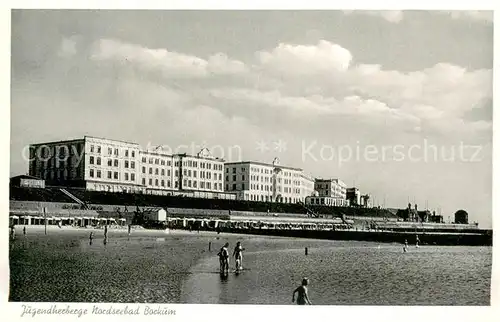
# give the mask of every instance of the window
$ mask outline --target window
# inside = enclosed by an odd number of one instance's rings
[[[223,174],[219,173],[219,177],[218,175],[220,181],[222,181],[222,175]]]
[[[188,170],[188,176],[191,176],[191,170]]]
[[[99,157],[98,156],[96,160],[97,162],[96,161],[97,165],[101,165],[101,158]]]
[[[112,177],[112,172],[110,171],[108,171],[107,174],[108,179],[111,179]]]
[[[114,161],[114,166],[117,167],[118,167],[118,161],[116,158]]]
[[[188,180],[188,182],[187,186],[190,187],[191,187],[191,185],[192,181],[190,180]]]
[[[159,170],[157,167],[155,170],[155,175],[158,175],[159,174]]]
[[[131,151],[131,155],[134,159],[135,155],[135,151]]]
[[[246,168],[242,168],[242,171],[245,172],[246,170]]]
[[[90,169],[90,177],[92,177],[93,179],[94,175],[94,170],[92,169]]]
[[[90,156],[89,162],[90,164],[94,164],[94,157],[92,156]]]
[[[224,169],[227,170],[224,172],[228,173],[229,172],[229,168]]]
[[[149,185],[152,186],[152,178],[150,178],[149,181]]]
[[[244,182],[245,178],[245,175],[242,175],[242,179]]]
[[[161,175],[164,176],[165,174],[165,170],[163,169],[161,169]]]
[[[129,153],[129,151],[127,150],[125,150],[125,157],[128,157]]]
[[[209,182],[206,183],[207,189],[211,189],[211,183]]]
[[[229,186],[227,183],[225,186],[225,190],[228,191],[229,190]]]
[[[146,171],[146,169],[143,165],[142,169],[142,173],[144,173],[145,175]]]
[[[178,177],[179,175],[178,170],[175,170],[175,177]]]
[[[169,168],[167,171],[167,176],[170,176],[171,174],[171,172]]]
[[[115,155],[118,156],[118,149],[115,149],[114,152]]]
[[[135,174],[133,173],[131,173],[131,181],[135,181]]]
[[[193,181],[193,187],[196,188],[197,188],[197,181]]]
[[[155,186],[159,186],[159,182],[158,179],[155,179]]]
[[[227,181],[229,181],[229,176],[226,176],[225,179]]]
[[[142,178],[142,184],[145,185],[146,185],[146,179],[144,178]]]
[[[171,181],[169,179],[167,182],[167,185],[170,189],[171,185]]]
[[[236,181],[236,175],[233,175],[233,180],[231,181]]]
[[[163,180],[161,180],[161,186],[164,187],[165,187],[165,181]]]
[[[151,168],[149,168],[149,174],[152,174],[153,173],[153,169]]]
[[[96,172],[97,175],[97,178],[101,178],[101,170],[97,170],[97,174]]]
[[[201,181],[200,184],[200,188],[203,189],[205,188],[205,182]]]
[[[245,185],[246,184],[242,183],[242,190],[245,190]]]
[[[101,146],[97,146],[97,153],[100,154],[101,152]]]
[[[232,168],[233,171],[231,172],[236,173],[236,168]]]
[[[144,163],[146,163],[146,157],[142,157],[141,161]]]
[[[164,166],[165,165],[165,161],[163,160],[161,160],[161,165]]]
[[[196,178],[197,176],[197,171],[195,170],[193,170],[193,177]]]
[[[232,190],[236,190],[236,184],[233,184],[232,189]]]
[[[222,183],[219,183],[219,190],[222,190]]]
[[[128,173],[125,173],[125,181],[128,181],[128,177],[129,177]]]
[[[114,172],[114,179],[119,179],[119,177],[118,172]]]
[[[108,148],[108,155],[111,155],[112,153],[112,148]]]
[[[159,164],[159,160],[157,157],[155,160],[155,164],[158,165]]]
[[[135,169],[135,161],[131,161],[131,168],[134,169]]]
[[[94,152],[94,145],[91,145],[90,148],[90,152]]]
[[[125,168],[128,168],[129,164],[130,163],[126,160],[125,159],[124,164]]]

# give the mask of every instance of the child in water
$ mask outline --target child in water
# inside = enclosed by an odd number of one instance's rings
[[[217,255],[219,256],[220,266],[220,271],[221,273],[228,272],[229,268],[229,252],[228,250],[229,244],[230,243],[226,242]]]
[[[235,258],[236,271],[239,271],[243,269],[242,264],[242,251],[245,249],[241,247],[241,242],[238,241],[233,252],[233,255]]]
[[[308,279],[307,278],[303,278],[301,286],[297,287],[294,291],[292,297],[292,302],[295,302],[295,293],[298,293],[297,302],[298,305],[312,305],[308,297],[307,287],[308,283]]]

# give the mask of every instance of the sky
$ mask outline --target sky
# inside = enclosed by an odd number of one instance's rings
[[[195,153],[203,147],[228,161],[251,160],[271,163],[276,157],[282,165],[299,167],[314,177],[338,178],[372,196],[374,204],[402,209],[410,202],[442,214],[447,221],[459,209],[466,209],[471,221],[478,221],[482,227],[491,227],[492,171],[492,108],[493,12],[464,11],[197,11],[13,10],[11,46],[11,175],[26,173],[29,169],[21,151],[30,143],[77,138],[87,135],[137,142],[144,147],[162,146],[173,151]]]

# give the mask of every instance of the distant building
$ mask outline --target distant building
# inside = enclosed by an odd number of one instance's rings
[[[242,162],[233,162],[225,163],[224,167],[225,181],[225,192],[235,192],[238,200],[243,200],[267,202],[296,203],[300,201],[304,201],[304,194],[309,193],[310,187],[301,190],[304,179],[302,169],[279,165],[277,162],[271,164],[253,161],[244,161]]]
[[[10,184],[13,186],[20,187],[41,188],[45,188],[45,180],[41,179],[37,177],[26,175],[17,175],[19,176],[12,177],[10,180]]]
[[[458,210],[455,214],[455,221],[453,221],[457,224],[468,224],[468,214],[466,211],[462,210]]]
[[[306,205],[315,205],[335,207],[348,207],[350,204],[349,200],[340,198],[324,196],[308,196],[310,197],[306,197],[305,202]]]
[[[340,199],[346,199],[346,193],[347,189],[345,183],[339,179],[315,179],[315,190],[319,192],[319,196],[330,197]]]
[[[360,192],[358,188],[353,187],[351,188],[347,188],[346,191],[346,199],[349,200],[350,205],[353,206],[361,206],[361,196]]]

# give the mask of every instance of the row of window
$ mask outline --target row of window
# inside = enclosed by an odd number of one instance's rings
[[[190,167],[206,169],[211,170],[216,170],[223,171],[223,164],[214,164],[209,162],[205,162],[192,160],[183,160],[182,165],[184,167]],[[165,166],[165,165],[170,166],[172,165],[172,160],[166,160],[159,158],[149,157],[151,158],[143,157],[140,160],[144,163],[148,162],[150,164],[160,165]],[[174,166],[178,167],[181,166],[181,163],[180,161],[175,161]]]
[[[213,183],[213,187],[211,182],[200,181],[184,179],[183,182],[183,187],[184,189],[188,188],[212,190],[212,186],[214,190],[222,190],[222,183]],[[148,182],[149,186],[151,186],[171,188],[172,185],[170,180],[159,179],[155,179],[149,178]],[[174,188],[179,188],[179,182],[175,180],[174,184]],[[142,178],[142,184],[146,186],[146,178]]]
[[[114,148],[108,147],[107,152],[109,153],[106,155],[110,156],[114,154],[115,156],[119,156],[119,150],[118,148]],[[100,145],[94,146],[95,145],[90,145],[90,152],[93,153],[101,154],[101,147]],[[134,150],[130,151],[127,149],[124,150],[124,155],[125,157],[129,157],[129,156],[133,158],[135,157],[135,152]]]
[[[120,173],[116,171],[107,171],[107,179],[121,180],[120,179]],[[102,178],[102,174],[101,170],[90,169],[89,172],[89,176],[92,178]],[[126,172],[125,174],[124,172],[124,181],[130,181],[135,182],[135,173],[130,173],[130,174]]]
[[[94,156],[90,156],[89,159],[89,164],[94,165],[94,164],[99,165],[101,165],[101,157],[98,157],[94,158]],[[117,159],[108,159],[107,161],[107,165],[110,167],[114,166],[115,167],[119,167],[119,160]],[[124,168],[128,168],[135,169],[135,161],[131,161],[125,160],[124,163]]]

